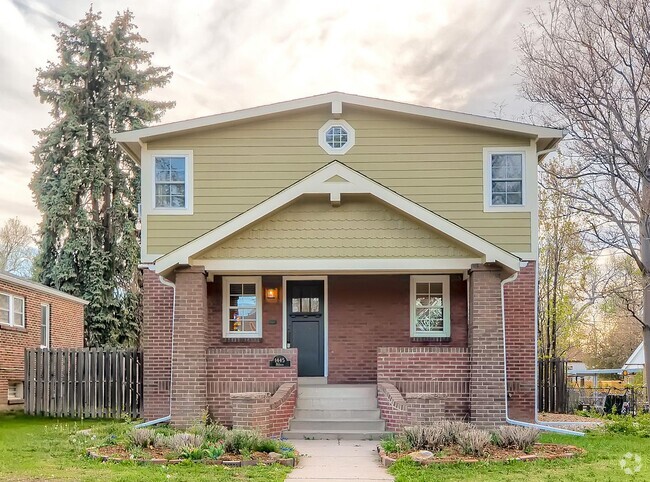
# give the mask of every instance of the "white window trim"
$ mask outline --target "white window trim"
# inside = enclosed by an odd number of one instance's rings
[[[324,124],[318,131],[318,139],[320,147],[329,154],[334,155],[341,155],[347,153],[355,144],[356,137],[354,128],[347,122],[341,119],[331,119]],[[346,144],[340,148],[332,148],[326,141],[326,133],[332,126],[342,126],[347,132],[348,136],[348,140]]]
[[[192,151],[182,150],[176,151],[168,150],[149,151],[150,169],[150,178],[151,182],[149,199],[150,203],[150,213],[156,215],[189,215],[193,214],[193,153]],[[155,162],[155,157],[181,157],[185,158],[185,207],[181,208],[161,207],[156,207],[156,195]],[[144,209],[143,217],[148,210]],[[143,193],[145,187],[143,185]]]
[[[46,344],[41,344],[41,348],[49,348],[51,344],[51,333],[50,335],[51,327],[51,304],[41,303],[41,325],[40,323],[41,330],[41,336],[42,334],[43,323],[42,316],[42,310],[45,306],[47,313],[47,320],[46,339]]]
[[[521,148],[485,148],[483,152],[484,154],[483,170],[484,178],[484,212],[507,212],[530,211],[528,199],[528,180],[527,159],[528,149],[523,147]],[[522,156],[522,205],[492,205],[492,156],[496,154],[518,154]]]
[[[450,279],[448,275],[426,275],[421,276],[410,276],[410,336],[416,338],[445,338],[451,336],[451,317],[450,294]],[[416,295],[416,282],[437,283],[442,283],[443,289],[443,330],[436,332],[416,332],[415,328],[416,324],[416,305],[415,301]]]
[[[24,381],[9,381],[8,386],[8,390],[7,395],[8,401],[18,401],[24,399]],[[13,391],[16,396],[11,396]]]
[[[262,325],[263,321],[262,310],[263,309],[262,302],[263,293],[262,292],[262,280],[261,276],[245,277],[232,276],[222,278],[222,312],[223,338],[262,338]],[[229,330],[229,301],[230,293],[229,288],[230,284],[237,284],[240,283],[254,283],[256,287],[256,332],[233,332]]]
[[[9,296],[9,323],[0,323],[6,326],[21,328],[25,328],[25,321],[26,303],[24,297],[10,294],[11,293],[0,292],[0,295]],[[16,324],[14,317],[14,299],[21,299],[23,308],[22,313],[22,324]]]

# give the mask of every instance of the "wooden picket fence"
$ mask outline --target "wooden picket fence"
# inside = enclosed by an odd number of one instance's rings
[[[136,350],[125,350],[97,348],[84,349],[25,349],[25,375],[24,388],[25,412],[29,414],[62,417],[93,418],[119,418],[123,416],[139,417],[142,409],[143,377],[142,353]]]
[[[538,409],[543,412],[558,413],[568,413],[569,407],[569,395],[567,379],[568,369],[566,360],[554,358],[552,359],[538,359]]]

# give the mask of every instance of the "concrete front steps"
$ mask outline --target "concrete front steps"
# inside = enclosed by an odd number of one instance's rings
[[[364,440],[377,440],[389,434],[385,430],[385,422],[381,419],[377,401],[377,385],[349,385],[327,384],[320,379],[311,379],[299,381],[296,408],[294,417],[290,422],[289,430],[282,434],[288,439],[326,440],[331,439]]]

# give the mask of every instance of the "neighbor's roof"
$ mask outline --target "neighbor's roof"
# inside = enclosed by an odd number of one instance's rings
[[[370,108],[450,122],[480,127],[493,130],[529,136],[538,140],[538,148],[545,151],[556,146],[566,133],[564,130],[458,112],[339,92],[332,92],[323,94],[240,110],[165,124],[113,134],[113,138],[135,159],[139,160],[140,145],[165,135],[182,133],[187,131],[221,125],[253,118],[267,116],[331,103],[333,115],[341,115],[345,104]]]
[[[40,283],[26,279],[4,271],[0,271],[0,281],[4,281],[8,283],[16,285],[39,292],[55,296],[75,302],[87,305],[90,303],[85,300],[44,285]]]
[[[623,367],[625,369],[637,367],[642,367],[645,365],[644,352],[644,345],[642,341],[639,346],[635,350],[624,364]]]

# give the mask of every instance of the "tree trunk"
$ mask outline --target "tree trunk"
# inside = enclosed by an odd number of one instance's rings
[[[640,247],[639,251],[641,264],[640,268],[643,274],[643,297],[642,318],[644,346],[644,370],[647,399],[648,404],[650,405],[650,169],[645,169],[642,181],[642,201],[639,231],[639,237]]]

